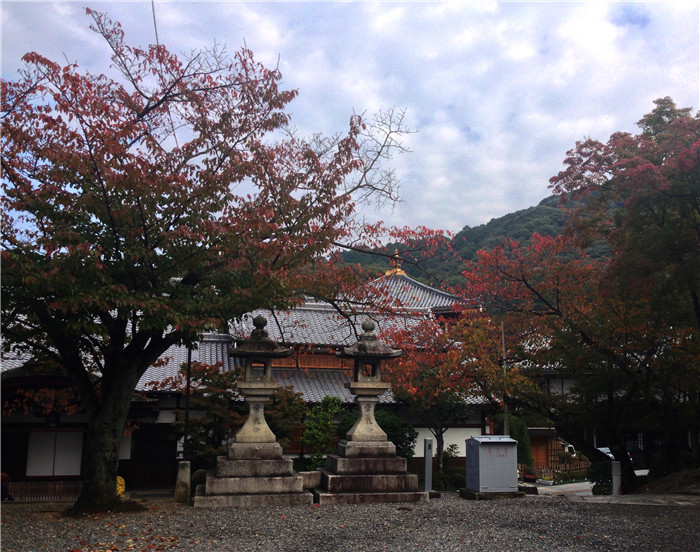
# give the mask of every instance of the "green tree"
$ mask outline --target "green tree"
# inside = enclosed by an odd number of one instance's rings
[[[527,429],[527,423],[522,418],[509,413],[508,418],[509,433],[510,437],[517,441],[517,459],[518,463],[531,467],[534,463],[529,435]],[[504,434],[504,420],[505,416],[502,414],[495,415],[495,432],[498,434]]]
[[[135,386],[146,369],[171,345],[196,342],[199,333],[225,326],[227,320],[258,308],[291,306],[303,293],[335,297],[349,279],[356,285],[360,277],[349,266],[341,271],[332,254],[339,245],[360,235],[371,239],[374,231],[355,222],[355,201],[395,201],[396,177],[381,168],[393,149],[400,148],[401,115],[389,110],[368,121],[353,115],[347,136],[304,140],[289,132],[290,115],[284,110],[298,93],[279,89],[281,73],[258,64],[246,48],[230,56],[219,46],[180,58],[161,45],[142,49],[126,45],[121,27],[99,13],[87,9],[111,53],[113,77],[81,73],[76,65],[61,66],[33,52],[24,57],[26,65],[16,81],[2,81],[2,327],[4,347],[31,353],[39,361],[49,358],[67,369],[87,417],[82,492],[74,507],[76,512],[112,509],[118,502],[115,490],[119,444]],[[94,384],[91,374],[99,374],[99,384]]]
[[[307,406],[302,397],[302,393],[294,391],[293,385],[277,388],[270,398],[270,400],[265,407],[265,418],[271,430],[277,438],[277,442],[285,449],[289,447],[293,432],[301,423],[307,412]]]
[[[303,423],[300,442],[310,450],[310,455],[315,468],[324,464],[324,455],[333,451],[337,435],[338,417],[342,409],[342,401],[336,396],[324,396],[320,403],[310,410]]]

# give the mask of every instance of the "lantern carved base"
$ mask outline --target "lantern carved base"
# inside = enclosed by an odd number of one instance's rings
[[[304,489],[302,476],[293,471],[293,460],[283,458],[281,445],[275,443],[235,443],[230,447],[228,457],[217,457],[217,469],[208,471],[203,495],[195,496],[194,507],[228,507],[275,506],[305,504],[313,504],[313,495]]]
[[[314,502],[321,504],[340,504],[414,502],[429,502],[428,492],[419,491],[417,474],[407,473],[407,459],[395,455],[395,446],[390,441],[353,441],[341,440],[337,446],[336,453],[328,456],[326,467],[321,470],[321,487],[313,490]]]

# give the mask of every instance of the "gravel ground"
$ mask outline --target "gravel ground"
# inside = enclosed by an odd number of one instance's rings
[[[251,551],[332,551],[421,550],[428,551],[577,550],[700,551],[700,508],[697,502],[691,506],[602,503],[591,503],[562,496],[529,496],[517,499],[486,501],[468,501],[451,494],[443,494],[442,498],[423,504],[301,506],[249,509],[199,509],[165,500],[145,500],[149,511],[138,513],[104,514],[75,519],[60,516],[67,504],[2,504],[2,552],[184,551],[188,552]]]

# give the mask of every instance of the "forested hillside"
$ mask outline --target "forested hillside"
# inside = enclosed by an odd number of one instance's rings
[[[453,252],[444,251],[433,258],[428,258],[417,253],[417,264],[403,262],[402,267],[409,276],[433,285],[448,283],[458,283],[461,278],[462,261],[471,260],[479,249],[490,250],[504,243],[507,237],[517,241],[528,242],[533,233],[554,236],[561,234],[567,217],[566,212],[560,205],[560,196],[550,196],[535,206],[524,209],[493,219],[485,224],[473,227],[465,226],[451,241]],[[385,272],[390,262],[387,258],[355,252],[347,252],[342,256],[347,263],[361,263],[366,270],[380,274]],[[411,253],[406,255],[402,253],[408,248],[403,244],[394,243],[387,246],[386,251],[390,254],[397,250],[403,257],[410,257],[416,247],[410,247]]]

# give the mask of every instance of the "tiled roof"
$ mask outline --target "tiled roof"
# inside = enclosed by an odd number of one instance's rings
[[[292,369],[273,369],[273,377],[282,386],[293,385],[295,392],[301,392],[304,400],[311,403],[319,403],[324,396],[338,396],[343,402],[350,403],[354,402],[354,397],[344,385],[351,380],[348,373],[342,370],[334,370],[324,369],[307,371]],[[395,403],[392,393],[388,391],[380,396],[380,403]]]
[[[451,294],[431,287],[421,283],[405,275],[397,274],[379,278],[368,284],[373,288],[393,299],[403,309],[410,312],[427,311],[434,309],[442,309],[453,306],[459,302],[458,298]]]
[[[399,315],[378,313],[352,315],[347,318],[339,314],[331,305],[324,303],[308,303],[288,311],[257,309],[233,324],[231,330],[236,339],[242,339],[250,335],[253,329],[253,319],[260,314],[268,321],[266,329],[270,338],[285,345],[310,345],[336,347],[349,346],[356,342],[362,332],[361,325],[367,319],[371,319],[375,324],[377,334],[397,326],[411,327],[429,315],[425,312],[404,313]]]
[[[228,352],[233,340],[232,336],[225,334],[209,333],[203,335],[197,347],[192,349],[191,361],[213,365],[220,361],[224,371],[228,371],[234,368],[236,360],[229,356]],[[158,365],[149,367],[139,381],[136,388],[139,391],[152,390],[151,382],[162,382],[169,378],[177,377],[181,367],[187,364],[188,350],[186,346],[173,345],[160,357]]]
[[[349,318],[342,315],[330,303],[320,302],[308,302],[291,310],[268,310],[258,309],[245,316],[233,325],[232,332],[237,338],[243,338],[249,335],[253,329],[252,319],[261,314],[268,322],[266,329],[270,338],[287,345],[302,344],[310,344],[322,346],[348,346],[354,343],[361,332],[361,324],[369,317],[375,322],[377,334],[400,325],[411,327],[435,310],[443,310],[453,306],[459,301],[456,297],[445,292],[427,286],[404,275],[390,275],[375,280],[368,285],[373,287],[390,302],[400,306],[398,315],[376,312],[351,315]]]

